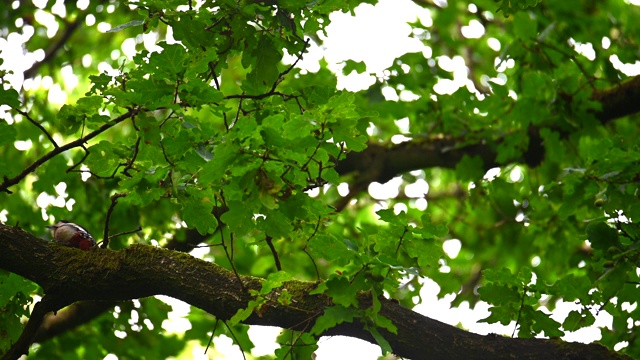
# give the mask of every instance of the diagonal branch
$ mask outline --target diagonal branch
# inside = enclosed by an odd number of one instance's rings
[[[11,179],[5,176],[2,183],[0,183],[0,192],[12,193],[8,188],[17,184],[29,174],[34,171],[40,166],[54,157],[70,149],[83,146],[83,144],[104,132],[112,127],[137,114],[141,109],[133,109],[103,125],[98,129],[77,140],[71,142],[63,146],[57,147],[28,166],[19,174]]]
[[[61,297],[54,295],[47,294],[37,303],[36,303],[29,319],[19,339],[13,345],[6,354],[2,355],[2,360],[16,359],[20,358],[23,354],[28,354],[28,349],[33,342],[40,327],[47,313],[56,311],[69,304],[63,301]]]
[[[30,116],[28,112],[20,110],[21,109],[15,109],[18,113],[25,117],[29,121],[41,130],[44,134],[54,146],[56,148],[60,147],[59,146],[53,138],[45,128],[39,123]]]
[[[36,62],[29,68],[23,72],[25,80],[26,79],[35,77],[41,66],[47,63],[53,59],[57,53],[61,50],[71,37],[80,27],[85,20],[88,12],[84,12],[79,15],[76,18],[73,22],[67,24],[61,36],[51,44],[49,48],[45,51],[45,55],[42,61]]]
[[[81,300],[104,300],[113,301],[126,300],[162,294],[177,298],[212,314],[222,320],[230,319],[239,309],[245,309],[252,298],[247,291],[241,291],[240,281],[232,272],[212,263],[194,258],[187,254],[140,245],[135,245],[123,250],[96,249],[89,251],[80,251],[40,240],[17,228],[0,225],[0,268],[20,275],[41,285],[46,294],[64,294],[60,301],[69,303]],[[397,335],[380,330],[398,356],[418,359],[424,357],[427,348],[432,359],[508,359],[517,358],[526,359],[543,358],[566,359],[629,359],[597,344],[568,343],[555,339],[512,339],[493,335],[485,336],[477,335],[420,315],[390,300],[380,299],[382,305],[381,314],[391,320],[397,327]],[[245,324],[267,325],[303,331],[310,326],[318,315],[331,305],[330,299],[324,295],[308,295],[316,286],[316,282],[288,281],[283,286],[292,296],[291,305],[284,305],[276,301],[270,301],[246,319]],[[375,341],[364,324],[356,321],[351,323],[341,323],[321,335],[350,335],[371,342]],[[242,281],[249,290],[260,291],[263,279],[243,276]],[[370,294],[363,293],[358,301],[363,310],[372,306]]]

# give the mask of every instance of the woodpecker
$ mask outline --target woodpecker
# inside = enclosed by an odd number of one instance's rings
[[[86,229],[79,225],[63,220],[62,220],[51,226],[47,227],[52,230],[53,238],[59,244],[84,250],[88,250],[96,245],[96,241]]]

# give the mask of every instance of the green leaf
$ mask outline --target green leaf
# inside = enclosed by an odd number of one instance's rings
[[[563,328],[567,331],[576,331],[582,328],[587,327],[593,325],[595,321],[595,317],[588,310],[584,311],[580,311],[572,310],[562,324]]]
[[[537,22],[529,13],[525,12],[519,12],[515,14],[513,21],[514,33],[518,38],[526,40],[531,40],[535,38],[537,34]]]
[[[322,335],[326,331],[344,322],[352,322],[356,317],[358,313],[357,310],[338,305],[326,308],[321,316],[317,318],[313,327],[309,332],[314,335]]]
[[[5,89],[4,86],[0,86],[0,105],[4,104],[16,109],[20,107],[21,103],[19,99],[19,94],[16,90],[11,88]]]
[[[498,284],[492,284],[487,284],[482,286],[478,289],[481,299],[491,304],[508,305],[512,305],[519,304],[521,300],[521,294],[520,289],[514,286]]]
[[[230,325],[235,325],[240,323],[245,320],[257,309],[259,310],[261,306],[266,303],[266,299],[262,298],[257,299],[259,300],[252,300],[248,302],[247,308],[242,309],[238,309],[238,311],[229,320]]]
[[[456,173],[461,180],[473,181],[483,177],[482,176],[485,174],[483,159],[479,156],[474,156],[472,157],[466,154],[464,154],[461,160],[457,163],[456,168]]]
[[[17,132],[14,125],[10,125],[4,121],[0,121],[0,145],[5,145],[10,144],[16,141],[17,139]]]
[[[618,232],[606,223],[598,221],[599,222],[592,222],[588,225],[586,230],[587,234],[587,237],[591,244],[593,248],[603,250],[607,249],[611,246],[615,246],[619,245],[618,236]]]
[[[115,168],[117,159],[114,152],[114,148],[113,144],[107,141],[102,141],[88,148],[90,154],[85,163],[93,173],[103,176],[107,176],[113,173]]]
[[[182,86],[182,89],[188,91],[184,95],[185,100],[192,106],[199,106],[205,104],[214,104],[222,101],[224,97],[222,92],[207,84],[199,79],[191,79]]]
[[[255,59],[251,72],[247,75],[247,79],[251,84],[249,88],[250,89],[254,90],[253,93],[263,92],[270,88],[278,79],[279,75],[278,65],[282,57],[280,50],[276,48],[273,42],[268,36],[261,36],[255,49],[253,50],[252,55]]]
[[[392,349],[389,343],[380,333],[375,327],[368,327],[369,331],[376,341],[376,342],[380,347],[382,351],[383,355],[388,354],[392,352]]]
[[[253,229],[255,225],[253,221],[253,213],[251,208],[247,206],[240,202],[233,201],[228,203],[229,211],[225,212],[221,217],[221,220],[230,227],[231,230],[239,234],[244,234]]]
[[[291,117],[291,119],[282,126],[283,133],[283,137],[287,139],[294,139],[306,136],[308,136],[314,128],[313,124],[311,123],[311,119],[301,116],[296,115]]]
[[[397,215],[395,213],[393,209],[383,209],[376,212],[376,213],[382,221],[392,224],[406,225],[406,213],[402,212]]]
[[[265,211],[266,218],[262,218],[258,219],[258,228],[266,232],[270,236],[276,239],[283,238],[288,238],[292,230],[291,221],[286,216],[276,209],[269,209],[269,211]]]
[[[499,306],[494,306],[489,308],[490,315],[483,319],[477,321],[481,323],[486,323],[490,324],[499,323],[503,325],[509,325],[514,317],[516,313],[515,309],[509,307]]]
[[[544,332],[544,335],[553,338],[558,338],[565,335],[560,329],[561,324],[554,320],[547,314],[540,311],[533,311],[532,318],[534,323],[532,327],[535,333],[538,334]]]
[[[77,109],[73,106],[64,104],[57,114],[57,119],[65,132],[66,133],[73,133],[77,131],[80,127],[82,123],[85,118],[84,114]]]
[[[266,295],[270,293],[273,289],[281,287],[284,283],[284,282],[288,281],[293,280],[293,277],[289,274],[283,271],[279,271],[272,273],[270,273],[265,281],[263,281],[262,286],[260,292],[261,295]]]
[[[300,333],[289,330],[283,330],[277,339],[278,343],[282,344],[281,348],[277,349],[275,352],[276,360],[306,359],[312,359],[317,348],[318,350],[317,339],[307,333]]]
[[[627,275],[628,271],[632,268],[630,264],[626,263],[622,263],[617,265],[612,268],[607,270],[596,282],[597,287],[601,291],[604,298],[606,299],[610,299],[614,297],[620,291],[627,281]]]
[[[351,72],[356,71],[356,73],[360,74],[365,72],[366,70],[366,64],[363,62],[358,62],[351,60],[345,60],[345,65],[342,71],[344,75],[349,75]]]
[[[112,80],[112,77],[104,73],[99,75],[94,75],[88,76],[93,85],[90,91],[85,95],[94,94],[101,92],[105,92],[108,88],[108,87]]]
[[[309,242],[309,248],[314,256],[335,261],[346,260],[353,257],[352,253],[348,249],[344,241],[331,234],[316,234]]]
[[[123,24],[119,25],[110,29],[105,32],[110,33],[118,32],[127,28],[131,27],[140,26],[142,25],[146,22],[142,20],[133,20]]]
[[[587,277],[581,276],[576,276],[573,274],[569,274],[552,285],[549,290],[551,294],[561,296],[564,300],[569,302],[577,300],[584,304],[589,303],[589,295],[588,297],[589,290],[593,288],[593,285]]]
[[[409,256],[416,258],[420,267],[425,268],[430,267],[439,268],[438,261],[444,257],[444,252],[440,243],[434,239],[416,238],[411,238],[406,240],[403,247]]]
[[[186,66],[185,61],[187,57],[184,47],[178,44],[167,44],[160,44],[164,51],[152,54],[149,59],[149,65],[155,68],[159,74],[164,74],[168,75],[170,79],[175,79],[180,76],[185,69]],[[158,77],[163,79],[163,76]]]
[[[365,289],[357,286],[359,283],[349,281],[346,277],[340,276],[341,277],[335,276],[326,281],[326,294],[330,296],[334,304],[346,307],[357,306],[357,292]]]
[[[218,225],[216,218],[212,213],[213,207],[211,200],[207,199],[192,199],[187,200],[183,205],[183,219],[187,224],[190,227],[196,228],[200,234],[204,235],[214,232]]]
[[[449,231],[445,224],[432,224],[430,216],[428,213],[424,213],[421,217],[421,219],[423,226],[420,228],[416,229],[416,233],[420,234],[425,238],[439,237],[440,238],[445,236]]]
[[[503,268],[498,270],[494,269],[487,269],[483,271],[483,277],[489,282],[501,284],[516,285],[521,284],[520,280],[515,276],[513,274],[508,268]]]

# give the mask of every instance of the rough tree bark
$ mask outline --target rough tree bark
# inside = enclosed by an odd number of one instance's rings
[[[194,258],[184,253],[141,245],[135,245],[123,250],[96,249],[85,252],[41,240],[17,228],[0,225],[0,268],[14,273],[38,283],[44,290],[45,296],[35,307],[31,318],[18,342],[4,358],[15,358],[28,350],[46,313],[57,310],[82,300],[116,301],[140,298],[161,294],[176,298],[202,309],[223,320],[228,319],[252,299],[247,290],[261,290],[262,279],[245,276],[238,278],[231,272],[217,265]],[[567,343],[557,339],[512,339],[494,335],[484,336],[474,334],[420,315],[391,301],[383,300],[382,314],[392,320],[398,329],[398,334],[383,333],[398,356],[415,359],[427,358],[442,359],[538,359],[542,358],[565,359],[629,359],[596,344]],[[273,299],[246,320],[247,324],[268,325],[299,330],[310,330],[314,320],[331,304],[330,299],[322,295],[308,295],[317,285],[311,282],[291,281],[282,285],[293,295],[291,305],[283,305],[275,301],[281,288],[273,290]],[[341,324],[322,335],[345,335],[373,342],[373,338],[358,322]],[[370,306],[370,297],[362,293],[360,307]]]

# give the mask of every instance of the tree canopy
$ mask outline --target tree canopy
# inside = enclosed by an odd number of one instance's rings
[[[205,0],[12,1],[0,5],[3,68],[0,95],[0,284],[0,352],[7,358],[103,358],[110,353],[121,359],[162,358],[183,354],[192,339],[206,347],[214,336],[227,335],[251,358],[250,324],[280,326],[279,347],[268,359],[311,359],[321,335],[348,335],[378,344],[383,352],[406,358],[468,359],[533,358],[640,358],[640,341],[634,328],[640,320],[638,264],[640,260],[640,141],[640,78],[637,63],[640,8],[631,1],[449,0],[414,0],[415,8],[428,13],[410,22],[407,36],[423,45],[422,51],[402,53],[384,71],[372,73],[363,59],[346,59],[339,75],[322,59],[317,70],[301,69],[300,60],[322,47],[334,12],[352,13],[377,1]],[[425,277],[439,284],[439,298],[453,293],[452,307],[488,302],[491,315],[481,321],[514,326],[513,336],[479,335],[417,314]],[[101,243],[87,252],[53,243],[45,227],[63,218],[85,226]],[[170,308],[153,295],[168,295],[191,304],[190,331],[176,335],[162,329]],[[602,337],[594,344],[564,342],[562,336],[592,325],[599,313],[611,314],[612,325],[599,328]],[[337,89],[339,76],[371,73],[375,80],[368,88],[355,92]],[[560,301],[576,303],[564,320],[549,316]],[[380,183],[393,191],[382,195],[374,190]],[[196,248],[201,258],[189,255]]]

